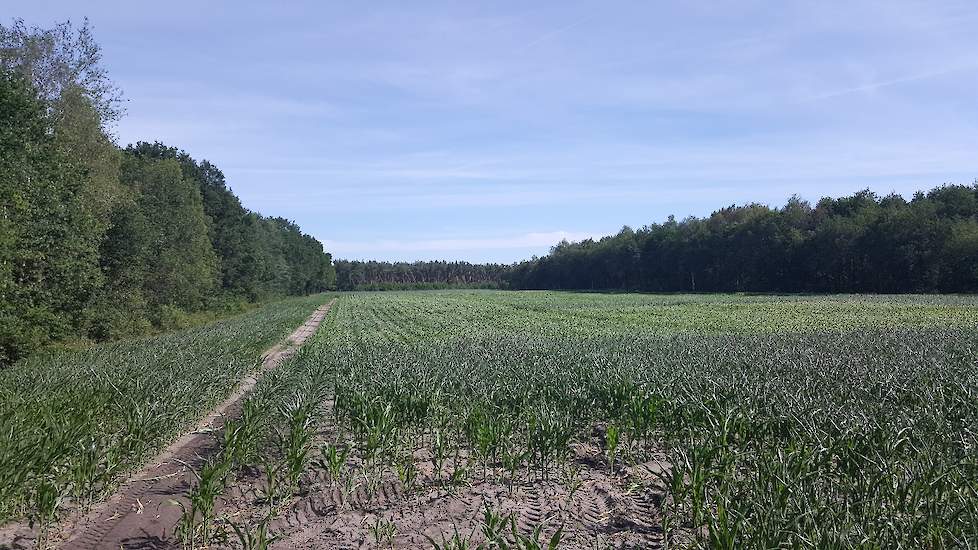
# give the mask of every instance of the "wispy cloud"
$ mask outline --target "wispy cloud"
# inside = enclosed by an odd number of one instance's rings
[[[901,84],[924,80],[941,77],[956,73],[978,69],[978,61],[934,70],[926,71],[889,79],[870,82],[862,85],[839,89],[810,96],[801,100],[802,103],[824,100],[859,93],[872,92],[884,88]]]
[[[588,16],[558,27],[552,30],[545,32],[536,38],[531,40],[524,45],[522,49],[529,49],[539,44],[552,39],[568,31],[585,23],[591,17]]]
[[[517,235],[457,238],[444,238],[405,240],[339,241],[326,239],[325,245],[338,257],[364,258],[381,257],[394,253],[400,256],[414,254],[417,258],[436,257],[443,253],[464,253],[469,254],[474,250],[544,249],[555,245],[563,240],[578,241],[590,238],[600,238],[597,234],[559,230],[544,232],[534,232]]]
[[[845,2],[620,2],[596,8],[594,4],[540,1],[526,7],[495,3],[386,3],[364,10],[351,4],[308,2],[299,10],[279,10],[254,0],[242,0],[242,9],[228,10],[225,4],[179,0],[164,14],[142,6],[126,9],[54,0],[18,5],[18,14],[41,26],[65,17],[92,16],[109,71],[129,97],[129,115],[118,127],[121,142],[158,139],[218,164],[246,206],[264,213],[289,217],[343,256],[387,258],[440,257],[511,260],[543,251],[564,235],[574,239],[584,233],[661,220],[667,215],[707,214],[717,207],[756,200],[778,204],[795,192],[812,199],[866,188],[907,193],[949,181],[968,183],[978,176],[978,108],[973,97],[978,78],[975,0],[853,0]],[[172,28],[193,29],[174,39]]]

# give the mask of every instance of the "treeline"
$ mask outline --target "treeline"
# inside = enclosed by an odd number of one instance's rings
[[[120,149],[109,131],[122,114],[121,96],[99,64],[100,54],[87,23],[77,29],[66,23],[49,30],[27,28],[21,20],[0,28],[0,365],[8,363],[48,342],[80,338],[100,340],[145,333],[154,329],[181,325],[188,314],[225,308],[280,295],[312,293],[336,284],[331,259],[316,239],[302,233],[294,223],[281,218],[266,218],[245,208],[227,186],[223,173],[208,161],[197,161],[178,149],[158,143],[139,143]]]
[[[512,265],[453,262],[417,262],[335,261],[337,287],[344,290],[385,290],[462,288],[602,290],[663,292],[754,292],[887,293],[978,292],[978,183],[972,186],[946,185],[916,194],[909,200],[895,194],[880,197],[867,189],[845,198],[823,198],[814,205],[794,196],[780,209],[758,204],[725,207],[706,218],[675,219],[634,230],[625,226],[618,234],[600,239],[557,244],[548,255]]]
[[[512,289],[569,289],[722,292],[742,291],[767,292],[919,293],[930,292],[978,292],[978,184],[973,186],[947,185],[915,194],[909,201],[896,194],[880,197],[867,190],[848,197],[821,199],[814,207],[794,196],[780,209],[758,204],[726,207],[705,218],[668,219],[665,223],[648,226],[635,231],[626,227],[614,236],[574,243],[560,242],[547,256],[515,265],[506,278]]]
[[[466,262],[431,261],[405,262],[389,262],[336,260],[335,265],[337,288],[343,290],[408,290],[462,288],[502,288],[509,266],[498,264],[474,264]]]

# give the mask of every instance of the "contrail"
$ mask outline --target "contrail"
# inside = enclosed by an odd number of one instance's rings
[[[583,17],[583,18],[548,32],[529,42],[524,45],[523,49],[528,49],[538,44],[550,39],[584,23],[589,17]]]
[[[972,63],[948,68],[909,75],[888,80],[878,81],[863,85],[820,94],[803,99],[801,103],[813,102],[842,96],[860,92],[870,91],[899,84],[938,77],[953,73],[976,68],[978,64]]]

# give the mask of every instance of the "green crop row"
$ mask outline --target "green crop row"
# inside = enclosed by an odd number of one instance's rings
[[[405,486],[418,483],[413,458],[420,449],[431,460],[436,484],[456,485],[475,475],[496,476],[509,485],[565,475],[573,443],[590,441],[598,430],[609,468],[664,452],[671,466],[659,481],[668,493],[661,511],[663,531],[674,546],[729,548],[970,547],[978,537],[978,301],[967,297],[802,297],[597,295],[562,293],[428,292],[344,295],[335,306],[326,328],[286,367],[262,381],[253,401],[252,443],[239,446],[252,462],[261,461],[287,494],[306,468],[324,468],[338,484],[396,474]],[[331,440],[317,449],[313,433],[330,433]]]
[[[42,524],[49,523],[67,505],[88,505],[105,497],[122,475],[134,469],[178,435],[192,427],[204,414],[226,397],[243,375],[256,367],[262,351],[284,338],[326,299],[321,296],[282,300],[243,314],[195,328],[143,339],[113,343],[82,350],[61,350],[37,354],[0,372],[0,522],[25,517]]]

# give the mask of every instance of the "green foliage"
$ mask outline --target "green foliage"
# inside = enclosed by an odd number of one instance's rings
[[[58,324],[59,318],[50,316],[44,319],[30,301],[31,288],[23,284],[22,274],[28,251],[23,241],[26,230],[19,225],[26,221],[32,208],[31,193],[47,177],[50,141],[46,138],[42,114],[42,107],[24,80],[5,71],[0,71],[0,175],[0,364],[44,342],[47,325]]]
[[[230,471],[228,462],[220,459],[206,461],[199,469],[199,473],[193,468],[189,468],[196,478],[196,483],[189,492],[186,503],[175,500],[170,503],[181,508],[181,517],[175,529],[181,541],[183,547],[187,549],[206,548],[211,542],[215,534],[214,521],[216,512],[217,498],[223,489]]]
[[[270,296],[307,294],[334,288],[335,276],[330,255],[323,252],[321,243],[302,232],[296,224],[282,218],[266,218],[246,210],[227,186],[224,175],[216,166],[205,160],[198,162],[182,150],[159,143],[141,142],[127,148],[127,153],[137,159],[163,161],[170,160],[179,163],[183,176],[196,184],[199,190],[211,245],[218,258],[220,286],[226,292],[253,300]]]
[[[69,89],[80,91],[97,116],[100,123],[110,123],[118,120],[123,113],[121,93],[109,78],[105,69],[100,64],[102,51],[94,38],[92,29],[87,19],[77,28],[69,22],[60,23],[49,29],[27,27],[22,19],[14,19],[9,26],[0,24],[0,70],[17,73],[29,82],[46,108],[56,110]]]
[[[280,301],[239,316],[227,318],[205,326],[145,339],[105,344],[81,351],[46,349],[0,372],[0,520],[30,515],[41,509],[47,518],[50,487],[78,502],[92,502],[109,493],[118,479],[188,428],[229,393],[242,376],[254,368],[259,354],[299,325],[324,298],[318,296]],[[255,433],[254,410],[247,410],[237,430],[232,426],[227,439],[235,441],[239,451],[227,461],[247,460]]]
[[[246,526],[239,525],[229,520],[229,522],[237,538],[240,545],[243,550],[268,550],[279,537],[270,534],[268,525],[271,518],[267,517],[250,529]]]
[[[881,198],[867,190],[848,197],[822,199],[814,207],[794,196],[779,210],[756,204],[724,208],[705,218],[673,219],[634,231],[626,227],[616,235],[574,243],[560,242],[547,256],[518,264],[504,277],[512,289],[565,289],[720,292],[978,292],[978,259],[975,228],[978,223],[978,184],[972,186],[946,185],[918,195],[908,202],[895,194]]]
[[[119,197],[118,169],[119,155],[104,126],[118,114],[118,97],[99,65],[99,52],[87,23],[77,30],[67,23],[50,30],[30,29],[17,19],[10,27],[0,26],[0,219],[0,366],[49,342],[86,333],[89,309],[106,281],[99,265],[99,247],[108,227],[108,213]]]
[[[111,125],[121,117],[121,96],[100,65],[100,51],[87,21],[77,29],[67,22],[52,29],[29,28],[19,19],[9,26],[0,25],[0,368],[51,342],[79,339],[106,340],[189,326],[204,311],[225,311],[228,304],[319,292],[335,285],[334,269],[321,244],[287,220],[263,217],[245,209],[227,187],[222,172],[207,161],[198,162],[180,150],[160,144],[139,143],[121,152],[111,138]]]
[[[503,287],[503,278],[509,267],[501,264],[473,264],[466,262],[431,261],[425,262],[388,262],[335,260],[336,285],[339,290],[431,290],[455,288],[470,288],[497,289]]]
[[[953,547],[978,535],[978,489],[972,450],[978,445],[978,382],[974,370],[978,300],[960,296],[884,296],[756,297],[713,295],[664,296],[455,291],[343,295],[334,307],[324,327],[299,355],[260,382],[253,399],[260,402],[265,434],[290,433],[293,420],[274,412],[302,395],[332,403],[332,414],[316,416],[345,446],[326,445],[314,466],[329,469],[332,482],[362,480],[369,485],[380,470],[397,474],[406,488],[418,486],[404,460],[415,452],[427,452],[434,466],[433,480],[449,490],[481,462],[483,475],[515,484],[555,475],[573,491],[580,485],[567,458],[574,443],[590,444],[596,432],[615,473],[665,451],[669,465],[661,472],[662,529],[677,547],[771,548],[858,547],[869,539],[884,547]],[[468,528],[428,540],[436,547],[545,547],[560,543],[564,530],[537,526],[523,533],[512,530],[512,517],[489,511],[483,540]],[[284,472],[291,460],[284,448],[272,459]],[[347,468],[346,448],[362,459]]]
[[[98,262],[99,245],[107,225],[100,220],[112,199],[111,173],[117,159],[81,96],[70,94],[62,104],[57,118],[51,119],[25,80],[4,72],[0,77],[0,138],[3,147],[0,156],[0,200],[4,229],[0,238],[0,330],[0,362],[12,360],[50,341],[65,338],[83,329],[84,313],[104,281]],[[77,151],[74,143],[86,140],[92,141],[90,147]]]
[[[123,182],[131,188],[136,197],[135,206],[139,221],[129,227],[140,227],[145,234],[133,236],[134,241],[146,244],[136,249],[134,256],[123,261],[143,267],[139,277],[142,293],[153,306],[171,306],[190,311],[203,309],[206,297],[215,289],[217,260],[209,241],[199,190],[195,183],[184,178],[178,163],[171,160],[146,160],[129,155],[124,164],[121,174]]]

